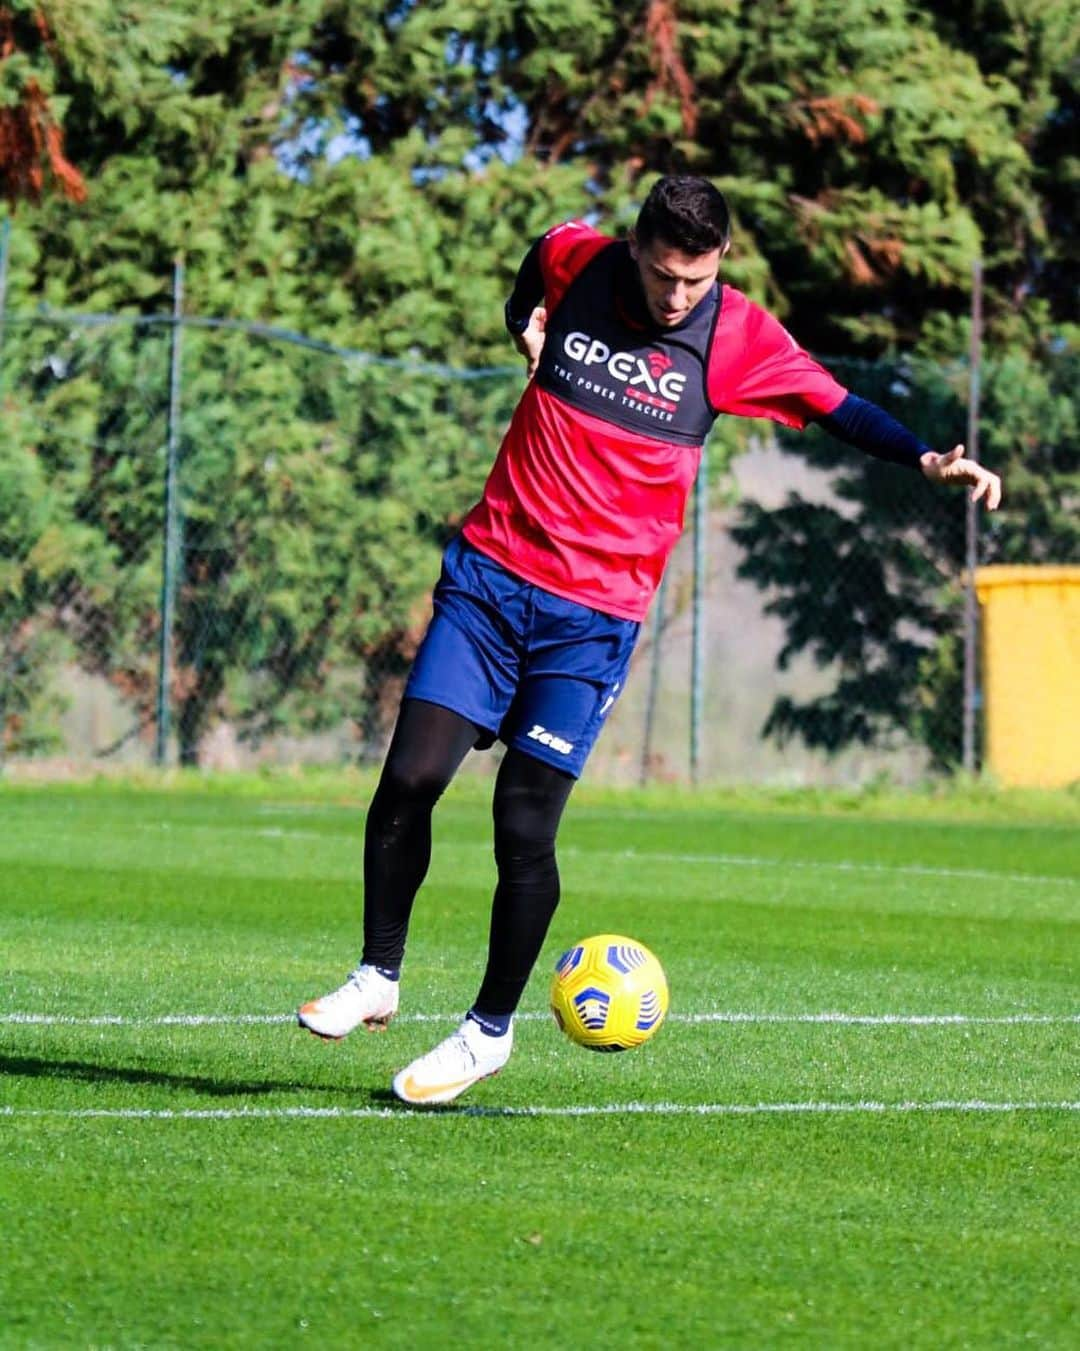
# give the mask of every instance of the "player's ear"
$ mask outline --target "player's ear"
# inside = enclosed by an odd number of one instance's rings
[[[635,261],[639,258],[639,246],[635,232],[632,227],[628,232],[627,239],[631,256]]]
[[[731,241],[729,237],[720,250],[720,255],[721,261],[729,253],[731,246]]]

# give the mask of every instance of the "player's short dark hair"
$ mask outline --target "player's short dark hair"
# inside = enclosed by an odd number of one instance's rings
[[[707,253],[724,246],[730,237],[730,214],[724,195],[709,181],[701,176],[663,176],[653,185],[638,215],[634,233],[639,243],[647,246],[658,239],[669,246],[691,255]]]

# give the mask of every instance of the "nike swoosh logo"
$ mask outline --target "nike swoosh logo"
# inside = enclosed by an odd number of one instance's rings
[[[424,1088],[417,1084],[410,1074],[402,1083],[402,1093],[409,1101],[416,1102],[426,1101],[437,1095],[457,1090],[463,1090],[485,1076],[481,1075],[470,1076],[458,1081],[439,1084]]]

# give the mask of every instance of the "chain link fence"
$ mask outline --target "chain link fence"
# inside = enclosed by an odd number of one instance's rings
[[[224,768],[287,763],[377,762],[384,751],[405,674],[425,626],[441,549],[480,490],[523,382],[518,365],[467,372],[349,352],[265,327],[179,316],[6,315],[0,333],[0,761],[41,767],[168,763]],[[690,523],[642,636],[631,681],[597,750],[589,776],[615,781],[850,782],[883,773],[904,782],[960,761],[965,515],[963,495],[934,492],[919,476],[873,462],[820,434],[759,440],[762,424],[741,424],[714,435]],[[829,364],[854,390],[888,404],[935,445],[964,425],[965,372],[892,365],[851,369]]]

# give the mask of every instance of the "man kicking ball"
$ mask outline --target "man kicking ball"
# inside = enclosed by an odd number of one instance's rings
[[[966,486],[993,511],[1001,498],[1000,478],[954,449],[938,454],[877,406],[850,393],[804,351],[775,318],[717,277],[729,244],[729,212],[720,191],[702,177],[664,177],[651,189],[628,239],[614,240],[577,221],[556,226],[533,245],[522,263],[506,312],[506,323],[528,365],[529,378],[482,494],[445,552],[431,622],[406,685],[394,734],[366,820],[364,859],[364,939],[360,963],[338,990],[301,1006],[299,1023],[320,1037],[341,1038],[359,1026],[385,1027],[399,1007],[399,983],[413,901],[429,867],[432,810],[470,749],[506,744],[492,797],[497,872],[486,969],[476,999],[457,1030],[394,1077],[393,1092],[406,1103],[445,1104],[508,1063],[513,1043],[513,1017],[560,899],[555,839],[567,799],[622,687],[641,624],[678,536],[705,438],[720,414],[766,418],[800,429],[813,420],[845,443],[945,484]]]

